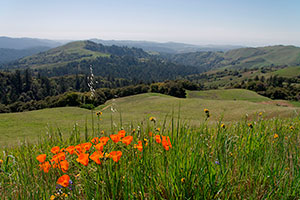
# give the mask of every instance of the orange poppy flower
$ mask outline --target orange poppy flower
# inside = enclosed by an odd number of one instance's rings
[[[126,130],[120,130],[118,133],[118,134],[120,137],[121,138],[125,137],[126,132],[124,131]]]
[[[106,137],[104,136],[100,138],[99,141],[101,143],[104,145],[106,145],[110,138],[108,137]]]
[[[36,159],[41,163],[45,162],[46,156],[46,154],[42,154],[36,157]]]
[[[170,143],[170,138],[165,136],[162,136],[162,144],[166,151],[167,150],[168,152],[169,148],[172,148],[171,141]]]
[[[127,136],[122,139],[122,143],[126,144],[127,146],[132,142],[133,138],[133,136]]]
[[[122,155],[122,152],[120,151],[114,151],[110,152],[110,157],[116,162],[118,162]]]
[[[99,138],[98,137],[94,137],[91,141],[92,143],[97,144],[99,143]]]
[[[61,147],[56,146],[52,148],[51,151],[53,154],[57,154],[59,152],[60,148]]]
[[[83,148],[87,151],[89,151],[90,147],[91,149],[92,143],[86,142],[88,143],[85,143],[81,144],[82,148]]]
[[[52,162],[59,163],[59,161],[65,160],[66,158],[66,156],[64,152],[61,152],[61,153],[54,155],[51,160]]]
[[[60,152],[62,153],[57,154],[59,161],[65,160],[66,158],[66,154],[64,152]]]
[[[89,161],[89,154],[81,153],[77,159],[75,160],[78,162],[84,165],[85,166],[87,166]]]
[[[138,141],[138,144],[134,144],[134,148],[137,148],[141,153],[143,149],[142,141]]]
[[[70,146],[66,148],[66,151],[70,153],[69,154],[73,155],[72,154],[74,153],[75,149],[75,147],[74,146]]]
[[[80,153],[78,154],[85,153],[85,149],[82,148],[81,144],[79,144],[75,146],[75,147],[76,152]]]
[[[161,143],[161,139],[160,135],[156,135],[155,138],[156,141],[159,145]]]
[[[96,151],[90,156],[90,159],[97,163],[97,164],[101,164],[100,159],[101,158],[103,158],[104,157],[102,152]]]
[[[67,160],[64,160],[59,163],[59,168],[65,173],[66,173],[69,167],[69,162],[68,164]]]
[[[51,168],[51,166],[48,160],[47,162],[45,162],[39,165],[41,170],[42,170],[46,173],[48,173],[50,168]]]
[[[116,143],[120,141],[120,135],[116,134],[112,134],[114,135],[110,135],[110,137],[114,143]]]
[[[98,143],[98,144],[94,146],[98,151],[103,151],[103,149],[104,145],[102,143]]]
[[[62,176],[57,180],[57,184],[62,185],[60,186],[67,187],[69,184],[70,178],[68,174],[67,176],[66,174]]]

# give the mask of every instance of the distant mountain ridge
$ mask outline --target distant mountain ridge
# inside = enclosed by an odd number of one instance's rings
[[[50,49],[49,47],[32,47],[34,48],[20,49],[16,49],[0,48],[0,64],[2,64],[14,61],[24,57],[30,56],[41,52],[46,51]]]
[[[20,59],[3,67],[6,68],[23,68],[21,69],[29,68],[34,70],[44,76],[52,77],[79,74],[90,74],[90,66],[92,66],[94,75],[98,76],[116,78],[133,79],[147,81],[161,81],[169,79],[174,79],[188,75],[200,73],[200,71],[194,67],[190,67],[186,68],[186,66],[172,63],[158,56],[151,55],[141,49],[137,48],[121,47],[113,45],[114,46],[106,46],[89,41],[75,41],[62,46],[51,49],[47,51]]]
[[[233,68],[238,69],[247,68],[281,66],[300,66],[300,47],[290,46],[276,45],[278,46],[272,46],[253,48],[244,48],[236,49],[225,52],[194,52],[181,54],[169,55],[165,57],[170,61],[179,64],[183,64],[199,68],[203,68],[206,70],[214,69],[222,67]]]
[[[244,46],[232,45],[197,45],[181,43],[173,42],[168,42],[164,43],[145,41],[120,40],[108,40],[94,39],[90,39],[90,41],[92,41],[96,43],[100,43],[106,45],[112,45],[123,46],[141,48],[145,51],[174,54],[191,52],[204,51],[211,51],[215,52],[220,51],[226,51],[239,48],[241,48]]]
[[[0,36],[0,48],[17,49],[25,49],[37,47],[46,47],[53,48],[61,45],[64,43],[56,41],[45,39],[27,38],[14,38],[2,36]]]

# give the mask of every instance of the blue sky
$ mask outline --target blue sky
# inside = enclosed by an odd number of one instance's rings
[[[280,44],[288,44],[300,46],[300,1],[295,0],[172,0],[59,0],[0,0],[0,36],[45,38],[52,39],[87,39],[91,38],[125,40],[145,40],[163,42],[171,41],[198,44],[225,44],[257,46]]]

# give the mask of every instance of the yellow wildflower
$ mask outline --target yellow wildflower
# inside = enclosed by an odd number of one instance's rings
[[[224,126],[226,125],[222,123],[221,125],[222,126],[220,127],[225,129],[226,127]]]
[[[296,129],[292,126],[288,127],[291,129],[289,130],[294,130]]]
[[[181,181],[183,183],[185,183],[185,178],[182,178]]]
[[[205,113],[209,113],[209,110],[205,108],[204,111]]]
[[[248,127],[253,128],[253,127],[252,123],[248,123]]]
[[[51,195],[50,200],[55,200],[55,196],[53,195]]]
[[[278,134],[275,133],[274,135],[274,139],[278,138],[279,137]]]
[[[149,120],[155,122],[156,122],[156,118],[154,117],[150,117]]]
[[[259,116],[262,116],[263,113],[261,112],[260,111]]]

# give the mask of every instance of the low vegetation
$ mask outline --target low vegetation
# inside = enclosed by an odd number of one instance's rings
[[[198,125],[194,126],[183,121],[178,117],[172,116],[170,124],[155,117],[151,117],[144,123],[128,126],[122,126],[118,123],[117,127],[110,131],[103,131],[97,127],[97,123],[102,123],[101,119],[107,113],[97,113],[94,133],[82,132],[75,128],[68,137],[56,131],[51,131],[37,142],[29,144],[25,142],[13,148],[2,148],[0,155],[0,194],[2,199],[143,199],[147,198],[162,199],[293,199],[298,198],[300,193],[298,164],[299,132],[300,123],[299,118],[264,120],[265,113],[258,113],[255,120],[248,120],[232,123],[220,121],[213,126],[209,126],[210,117],[219,114],[208,109],[197,113],[205,120],[198,120]]]

